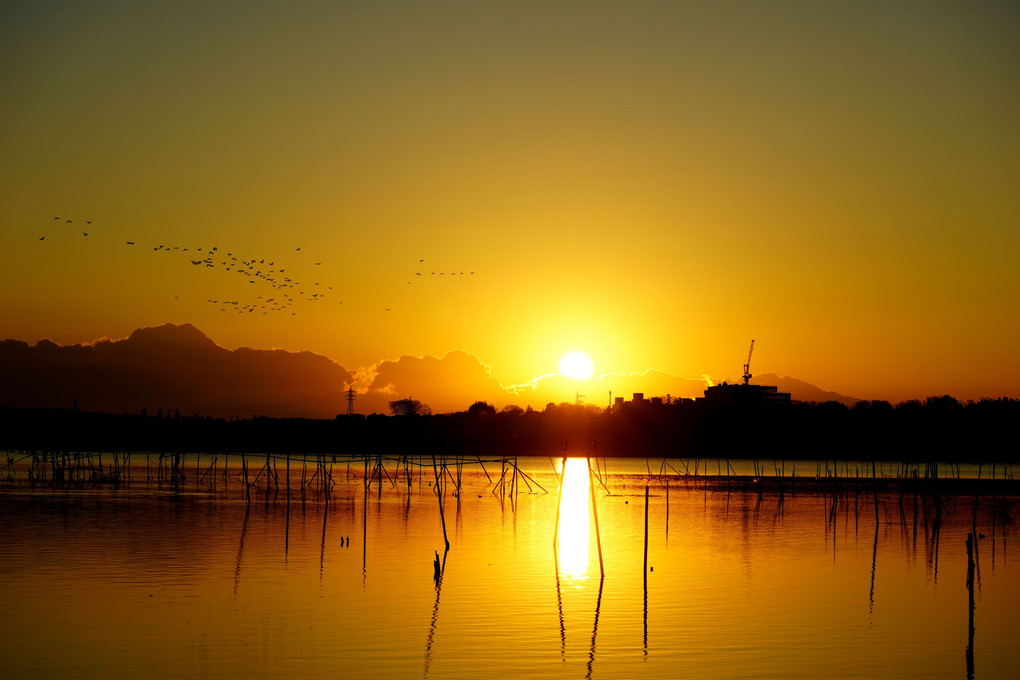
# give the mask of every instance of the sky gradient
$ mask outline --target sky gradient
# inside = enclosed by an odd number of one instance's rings
[[[689,378],[739,379],[751,337],[756,339],[752,372],[786,374],[856,398],[898,400],[947,393],[962,399],[1020,395],[1020,7],[1013,2],[701,3],[361,3],[52,2],[3,4],[0,20],[0,336],[33,342],[43,336],[63,344],[126,336],[139,327],[191,322],[222,346],[314,350],[353,370],[400,357],[470,351],[506,386],[553,372],[570,349],[589,353],[597,374],[654,369]],[[219,263],[192,265],[197,249],[284,268],[303,293],[240,276]],[[237,311],[285,293],[294,299],[284,310]]]

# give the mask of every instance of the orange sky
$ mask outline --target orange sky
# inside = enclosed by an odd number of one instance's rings
[[[222,346],[313,350],[355,370],[385,359],[465,350],[479,357],[505,386],[553,372],[567,350],[586,350],[599,373],[659,370],[690,378],[738,379],[751,337],[757,340],[752,372],[788,375],[858,398],[1020,396],[1020,227],[1020,14],[1015,3],[729,3],[335,3],[52,3],[4,4],[0,19],[0,337],[81,342],[169,322],[194,324]],[[281,288],[222,266],[188,263],[213,247],[244,260],[274,261],[299,287]],[[294,298],[285,311],[235,312],[285,293]]]

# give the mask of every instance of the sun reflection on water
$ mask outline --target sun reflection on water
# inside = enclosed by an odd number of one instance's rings
[[[559,575],[569,581],[587,580],[589,544],[589,480],[586,459],[580,458],[568,458],[564,469],[560,502],[557,553]]]

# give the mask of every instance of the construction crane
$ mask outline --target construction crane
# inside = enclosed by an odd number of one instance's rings
[[[749,351],[747,361],[744,365],[743,384],[748,385],[750,380],[752,376],[750,372],[750,362],[752,353],[753,353],[754,340],[752,338]]]

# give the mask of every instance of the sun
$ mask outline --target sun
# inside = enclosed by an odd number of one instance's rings
[[[562,357],[559,363],[559,374],[579,380],[585,380],[591,377],[593,370],[593,365],[592,361],[588,355],[579,351],[571,351]]]

